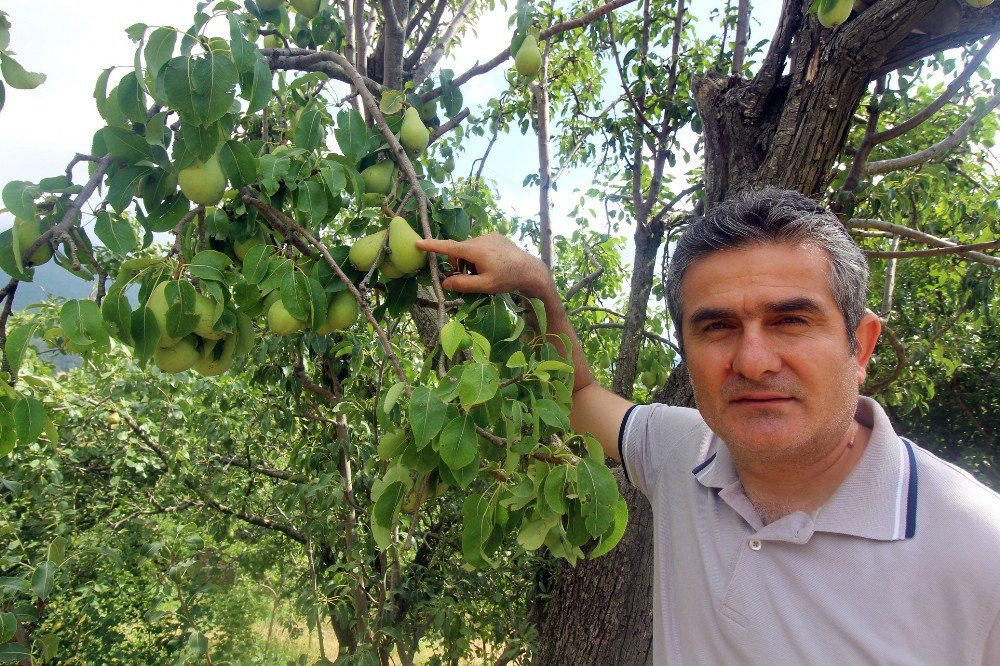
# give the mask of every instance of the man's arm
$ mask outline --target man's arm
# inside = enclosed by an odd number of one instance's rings
[[[459,242],[448,240],[421,240],[416,245],[421,249],[447,255],[451,264],[458,267],[460,260],[475,266],[475,274],[457,273],[446,278],[442,284],[446,289],[466,293],[496,293],[517,292],[525,296],[539,299],[544,305],[547,321],[547,333],[554,336],[565,335],[570,340],[574,370],[573,404],[570,414],[571,425],[576,432],[590,432],[601,444],[607,456],[619,461],[618,436],[622,420],[632,403],[609,391],[595,382],[548,268],[538,259],[518,248],[505,237],[496,233]],[[557,337],[553,342],[565,353]]]

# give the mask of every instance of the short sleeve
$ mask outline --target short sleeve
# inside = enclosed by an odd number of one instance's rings
[[[696,410],[659,404],[632,406],[624,417],[619,434],[619,450],[627,479],[651,500],[656,490],[656,480],[663,465],[676,447],[704,422]]]

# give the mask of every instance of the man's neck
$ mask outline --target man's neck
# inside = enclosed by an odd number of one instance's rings
[[[821,507],[833,495],[857,464],[864,452],[871,436],[871,429],[856,423],[851,430],[823,455],[805,465],[764,463],[759,465],[751,461],[734,460],[744,491],[765,525],[797,511],[811,514]]]

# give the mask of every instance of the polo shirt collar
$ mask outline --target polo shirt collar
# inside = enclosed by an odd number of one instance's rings
[[[894,431],[884,410],[874,400],[861,396],[854,418],[873,431],[862,458],[827,503],[816,512],[811,522],[812,532],[821,531],[889,541],[910,538],[916,533],[917,473],[913,445],[899,437]],[[706,459],[692,470],[698,482],[709,488],[725,489],[740,481],[727,447],[714,435]]]

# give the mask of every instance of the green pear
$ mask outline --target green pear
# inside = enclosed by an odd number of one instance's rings
[[[982,8],[988,6],[992,4],[993,0],[966,0],[967,4],[973,7],[978,8]]]
[[[362,179],[365,185],[365,192],[383,195],[389,194],[392,188],[396,168],[394,163],[390,160],[386,160],[368,167],[361,172]]]
[[[178,175],[178,183],[185,196],[195,203],[210,206],[218,204],[224,195],[227,181],[217,155],[214,155],[202,163],[196,163],[180,171]]]
[[[427,265],[427,253],[415,247],[415,243],[422,238],[410,226],[404,218],[397,216],[390,221],[388,246],[391,253],[391,261],[393,265],[405,274],[412,274],[417,272]]]
[[[642,383],[646,388],[650,390],[654,389],[657,385],[657,376],[655,372],[651,371],[645,371],[640,374],[640,379]]]
[[[179,373],[191,368],[199,361],[200,355],[195,344],[194,336],[188,336],[167,347],[157,347],[153,355],[154,362],[161,371],[171,374]]]
[[[402,145],[410,155],[414,156],[422,153],[429,143],[430,132],[421,120],[419,112],[416,108],[411,106],[404,111],[403,121],[400,132],[400,141]]]
[[[20,250],[22,254],[29,249],[46,229],[43,229],[40,220],[36,219],[28,220],[15,219],[13,226],[13,230],[17,237]],[[43,243],[31,256],[29,261],[33,265],[37,266],[46,263],[52,258],[53,254],[50,243]]]
[[[328,335],[335,331],[348,329],[357,321],[359,314],[358,303],[349,289],[334,293],[331,298],[325,319],[315,332],[320,335]]]
[[[515,66],[519,74],[526,77],[531,77],[538,73],[541,66],[541,54],[536,39],[532,34],[528,34],[525,38],[518,50],[515,56]]]
[[[233,334],[222,340],[205,340],[198,360],[193,366],[194,370],[203,376],[217,376],[227,371],[232,365],[236,356],[236,351],[238,343],[238,334]]]
[[[407,275],[392,263],[391,259],[382,262],[379,268],[380,274],[383,278],[391,280],[392,279],[397,279]]]
[[[373,234],[361,238],[351,246],[348,257],[352,265],[356,268],[363,271],[368,271],[373,265],[381,247],[384,243],[387,230],[383,230]]]
[[[267,318],[268,326],[271,332],[276,335],[287,335],[304,330],[308,326],[308,322],[295,318],[286,308],[280,299],[273,303],[267,311]]]
[[[839,25],[845,22],[850,15],[854,4],[854,0],[821,0],[817,14],[820,24],[827,28],[831,28]]]
[[[159,283],[154,287],[149,296],[146,303],[146,307],[151,310],[155,318],[160,332],[160,336],[158,340],[158,345],[162,347],[171,347],[177,344],[181,340],[172,337],[167,334],[166,317],[169,306],[165,294],[165,290],[169,281],[164,281]]]
[[[224,338],[227,334],[214,331],[213,328],[215,324],[221,316],[224,308],[224,303],[215,301],[213,298],[200,293],[196,293],[194,310],[199,317],[199,322],[195,328],[194,332],[201,337],[210,340],[218,340]]]
[[[285,48],[285,44],[279,36],[275,34],[269,34],[264,36],[263,43],[264,48],[268,48],[275,49]]]
[[[254,247],[267,244],[259,235],[248,238],[242,241],[236,241],[233,245],[233,251],[239,261],[243,262],[248,252]]]
[[[454,156],[449,155],[446,159],[442,166],[442,167],[447,173],[451,173],[455,170],[455,165]]]
[[[292,7],[299,13],[311,20],[317,16],[322,6],[322,0],[290,0]]]
[[[279,8],[284,4],[285,0],[257,0],[257,4],[260,9],[264,11],[271,11]]]

